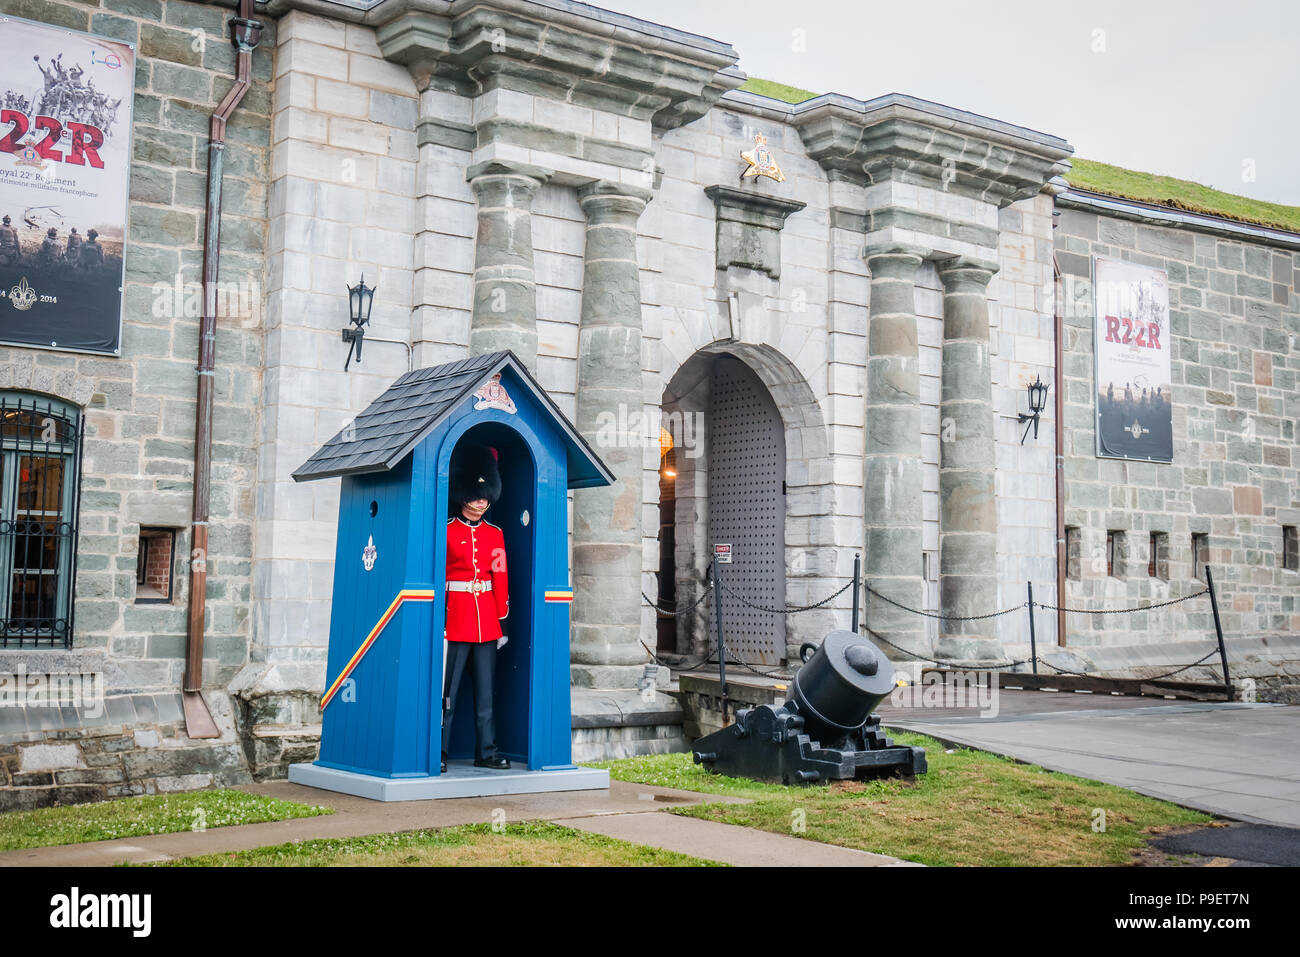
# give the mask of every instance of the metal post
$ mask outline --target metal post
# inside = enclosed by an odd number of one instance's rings
[[[722,615],[722,580],[717,555],[712,558],[715,599],[715,617],[719,656],[719,671],[722,699],[723,723],[726,724],[727,685],[726,678],[726,658],[724,634]]]
[[[1228,665],[1216,593],[1214,587],[1211,569],[1207,564],[1205,568],[1207,585],[1209,591],[1223,674],[1225,693],[1228,700],[1232,700],[1233,692],[1230,680]]]
[[[861,559],[859,553],[855,553],[854,561],[853,582],[852,619],[851,630],[856,634],[860,634],[860,577]]]
[[[1028,595],[1029,626],[1031,645],[1031,661],[1033,674],[1037,675],[1036,634],[1035,627],[1034,604],[1032,585],[1032,581],[1027,583]]]

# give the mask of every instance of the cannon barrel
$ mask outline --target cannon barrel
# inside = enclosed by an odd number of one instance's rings
[[[827,635],[818,649],[796,674],[792,684],[791,703],[786,707],[802,716],[806,733],[828,747],[833,747],[849,733],[863,726],[873,711],[895,688],[894,668],[882,653],[866,639],[850,631],[833,631]]]

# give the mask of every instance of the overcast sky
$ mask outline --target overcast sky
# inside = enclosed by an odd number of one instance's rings
[[[1300,4],[1294,0],[1249,0],[1170,2],[1163,0],[1097,0],[1063,5],[1046,1],[889,0],[599,0],[594,4],[727,42],[737,49],[744,72],[818,92],[837,92],[864,99],[891,92],[906,93],[1064,137],[1081,157],[1196,181],[1225,191],[1300,206]]]

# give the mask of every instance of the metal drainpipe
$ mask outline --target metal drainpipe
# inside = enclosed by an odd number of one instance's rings
[[[229,21],[232,42],[237,48],[236,82],[211,117],[208,153],[208,183],[203,254],[204,307],[201,321],[198,357],[193,506],[189,586],[189,606],[186,663],[182,687],[187,733],[190,738],[219,737],[219,731],[201,694],[206,602],[206,565],[208,557],[212,411],[214,390],[216,286],[219,270],[219,243],[226,123],[251,86],[251,57],[260,40],[262,24],[252,18],[254,0],[240,0],[239,16]]]
[[[1053,253],[1054,285],[1054,333],[1055,361],[1054,378],[1056,430],[1055,443],[1055,465],[1057,556],[1057,629],[1058,647],[1066,646],[1066,576],[1068,559],[1065,536],[1064,430],[1063,361],[1064,344],[1062,275]]]

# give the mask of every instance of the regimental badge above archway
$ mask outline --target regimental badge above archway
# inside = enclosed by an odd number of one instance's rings
[[[793,213],[805,208],[807,203],[765,195],[751,190],[715,185],[704,190],[716,208],[716,269],[723,272],[732,267],[741,267],[765,273],[772,279],[779,279],[781,270],[781,232],[787,218]]]
[[[576,768],[571,763],[567,490],[612,484],[612,474],[511,351],[502,351],[406,373],[293,474],[295,481],[342,477],[320,755],[318,762],[290,766],[291,781],[383,800],[400,800],[608,787],[608,773]],[[485,775],[458,763],[470,751],[473,701],[463,694],[451,727],[449,772],[440,772],[440,758],[449,506],[448,479],[453,452],[469,443],[496,451],[503,490],[483,519],[501,528],[508,574],[509,641],[496,654],[494,683],[496,741],[501,755],[528,769]]]

